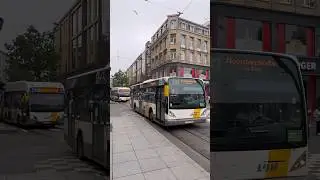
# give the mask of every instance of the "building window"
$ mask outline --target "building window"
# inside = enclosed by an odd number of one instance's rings
[[[263,47],[262,38],[262,26],[263,26],[262,22],[250,20],[240,19],[236,19],[235,22],[236,39],[235,42],[235,48],[238,49],[253,50],[262,51]]]
[[[204,62],[205,65],[209,65],[208,61],[208,57],[205,53],[203,56]]]
[[[194,53],[190,51],[189,56],[189,62],[192,63],[193,61],[193,59]]]
[[[285,31],[286,49],[286,53],[295,55],[299,55],[306,56],[307,54],[307,49],[306,30],[304,27],[293,25],[285,25]]]
[[[190,49],[193,49],[194,47],[194,38],[192,37],[190,37],[189,46]]]
[[[203,46],[203,51],[207,52],[207,46],[208,42],[206,41],[204,41]]]
[[[82,28],[82,7],[81,7],[77,10],[77,14],[78,18],[77,17],[78,21],[78,25],[77,30],[78,33],[81,32]]]
[[[180,28],[182,29],[186,29],[186,24],[182,22],[180,24]]]
[[[100,0],[96,0],[96,17],[99,17],[100,9]]]
[[[176,51],[177,50],[173,49],[171,50],[170,51],[170,59],[172,60],[176,59]]]
[[[172,29],[176,29],[176,25],[177,21],[175,20],[171,20],[170,25],[171,30]]]
[[[187,30],[190,31],[191,27],[190,28],[190,24],[187,24]]]
[[[75,38],[72,42],[72,56],[71,67],[73,70],[76,66],[77,54],[77,41]]]
[[[190,31],[193,32],[194,32],[194,26],[190,25]]]
[[[216,38],[217,39],[213,42],[210,43],[212,43],[214,47],[219,48],[227,48],[227,19],[228,18],[219,16],[214,19],[215,21],[216,27],[215,25],[214,35]]]
[[[77,26],[78,28],[77,21],[77,13],[73,13],[72,18],[72,36],[75,36],[77,33]]]
[[[91,4],[90,8],[91,6],[91,11],[90,9],[91,13],[91,18],[90,22],[93,22],[95,20],[96,16],[95,17],[96,13],[96,1],[98,0],[90,0]]]
[[[90,24],[91,22],[91,1],[93,0],[87,0],[87,24]]]
[[[170,44],[175,44],[176,42],[176,34],[170,34]]]
[[[196,46],[199,51],[201,47],[201,39],[198,39],[197,41],[197,45]]]
[[[315,8],[316,4],[316,0],[304,0],[303,5],[304,6],[308,8]]]
[[[185,48],[186,42],[186,35],[181,35],[181,40],[180,38],[181,42],[181,47]]]
[[[198,52],[197,55],[197,59],[196,57],[197,63],[201,63],[201,53]]]
[[[76,66],[78,64],[82,64],[82,36],[78,36],[77,41],[78,41],[77,44],[77,61]]]
[[[181,51],[180,53],[180,57],[183,62],[185,59],[185,51]]]

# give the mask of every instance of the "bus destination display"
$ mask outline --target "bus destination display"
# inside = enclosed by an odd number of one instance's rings
[[[224,60],[225,64],[237,66],[241,68],[246,71],[260,71],[263,69],[268,68],[272,68],[277,67],[277,64],[275,60],[274,61],[272,57],[265,57],[267,56],[260,57],[256,59],[248,59],[247,57],[241,56],[225,56]]]

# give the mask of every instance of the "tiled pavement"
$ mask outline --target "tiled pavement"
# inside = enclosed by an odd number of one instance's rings
[[[211,175],[207,172],[155,129],[149,124],[139,115],[133,112],[124,112],[119,116],[111,116],[111,121],[113,125],[112,137],[113,141],[112,158],[112,174],[113,180],[165,180],[163,179],[172,180],[209,180]]]
[[[102,176],[104,176],[102,169],[100,169],[96,166],[89,164],[91,163],[81,161],[74,155],[70,153],[68,156],[68,154],[64,156],[57,158],[52,158],[40,161],[37,162],[34,166],[34,171],[39,172],[78,172],[90,174],[96,174]]]
[[[316,178],[320,180],[320,154],[309,154],[309,172],[315,176]]]

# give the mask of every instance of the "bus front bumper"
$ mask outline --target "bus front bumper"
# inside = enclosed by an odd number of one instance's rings
[[[207,118],[203,117],[199,118],[201,119],[194,119],[190,118],[189,120],[189,118],[183,119],[168,119],[165,124],[165,126],[173,126],[184,125],[189,124],[202,123],[206,122]]]

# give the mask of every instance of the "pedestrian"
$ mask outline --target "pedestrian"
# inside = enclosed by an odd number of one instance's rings
[[[320,112],[319,108],[320,107],[316,108],[313,114],[314,119],[315,117],[316,123],[316,134],[319,135],[320,135]]]

